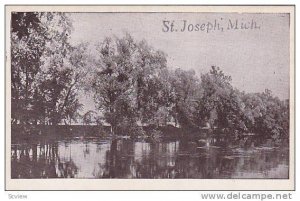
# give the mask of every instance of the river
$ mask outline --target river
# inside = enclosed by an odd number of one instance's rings
[[[122,139],[110,139],[92,138],[88,139],[74,138],[68,138],[57,140],[47,140],[23,141],[12,144],[11,149],[11,178],[86,178],[152,178],[150,179],[169,178],[215,179],[238,178],[288,178],[289,170],[288,164],[289,159],[288,155],[289,151],[288,147],[267,146],[260,144],[251,144],[251,146],[245,147],[234,145],[224,141],[224,139],[194,140],[164,140],[156,142],[142,140]]]

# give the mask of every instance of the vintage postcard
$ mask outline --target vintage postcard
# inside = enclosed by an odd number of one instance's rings
[[[25,6],[11,5],[6,8],[6,190],[291,190],[295,189],[294,136],[294,6],[100,6]]]

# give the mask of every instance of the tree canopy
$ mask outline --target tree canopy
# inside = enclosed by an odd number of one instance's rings
[[[215,65],[210,68],[209,72],[199,75],[193,70],[174,69],[168,65],[166,54],[148,44],[146,40],[136,41],[130,34],[126,34],[122,37],[108,37],[96,44],[96,53],[92,54],[89,51],[89,44],[83,43],[72,45],[69,39],[72,33],[72,24],[66,13],[33,12],[27,13],[16,12],[12,14],[11,29],[11,69],[12,115],[11,120],[13,124],[46,124],[55,125],[63,123],[71,124],[81,118],[83,123],[87,125],[94,122],[100,125],[102,120],[110,124],[114,133],[130,133],[141,132],[141,125],[152,125],[157,128],[172,123],[176,126],[188,130],[192,128],[200,129],[208,124],[213,128],[233,136],[245,133],[256,133],[263,136],[276,139],[288,137],[289,129],[289,101],[277,98],[269,90],[259,93],[246,93],[232,86],[232,78]],[[98,111],[89,111],[82,115],[80,114],[84,105],[79,101],[79,96],[84,90],[92,94]],[[103,115],[92,120],[96,113]]]

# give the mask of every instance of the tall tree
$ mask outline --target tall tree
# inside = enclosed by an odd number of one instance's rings
[[[45,12],[37,13],[19,12],[12,14],[12,46],[11,51],[12,59],[12,122],[21,124],[44,123],[57,124],[63,119],[73,116],[70,112],[80,108],[77,96],[78,87],[76,85],[84,74],[83,71],[86,64],[86,45],[82,44],[72,48],[69,42],[72,26],[71,22],[66,13],[55,13]]]
[[[107,122],[111,124],[114,131],[119,124],[126,122],[135,125],[138,120],[149,121],[154,119],[154,113],[159,110],[160,101],[164,98],[161,89],[163,84],[160,79],[161,71],[166,68],[166,60],[165,56],[162,52],[153,50],[145,41],[139,42],[135,42],[133,38],[127,33],[123,38],[106,38],[98,47],[98,51],[99,59],[96,65],[97,71],[96,75],[94,78],[93,89],[95,93],[95,99],[99,107],[103,112]]]
[[[286,138],[289,136],[289,101],[282,101],[278,98],[273,96],[270,90],[266,89],[264,93],[251,93],[243,95],[243,101],[245,105],[244,115],[246,124],[250,131],[258,134],[265,138],[269,138],[271,137],[275,139]]]
[[[35,77],[39,70],[41,63],[41,57],[44,51],[45,44],[48,39],[44,32],[46,31],[46,27],[42,26],[41,21],[42,13],[38,13],[30,12],[26,13],[22,12],[12,13],[11,20],[11,74],[12,108],[12,123],[28,124],[31,120],[30,114],[32,111],[32,106],[34,101],[33,97],[35,89],[34,85]]]
[[[197,102],[198,106],[197,107],[197,116],[199,119],[199,121],[207,121],[211,123],[211,124],[220,128],[227,128],[231,130],[245,130],[246,128],[244,122],[240,121],[242,114],[242,109],[243,107],[239,92],[232,87],[231,82],[231,77],[225,74],[221,69],[212,65],[210,72],[202,75],[201,78],[201,87],[203,91],[201,98]]]
[[[137,49],[134,59],[134,70],[133,75],[135,78],[134,82],[136,90],[136,95],[137,109],[139,112],[139,118],[142,122],[147,123],[154,123],[158,119],[156,116],[157,112],[161,113],[163,109],[160,107],[165,107],[167,102],[166,97],[166,88],[168,83],[164,76],[166,75],[167,71],[167,64],[166,55],[161,51],[155,50],[150,46],[144,40],[136,44]]]
[[[173,104],[172,114],[176,122],[180,124],[183,127],[197,126],[198,122],[195,122],[193,118],[193,114],[195,111],[195,102],[200,95],[201,91],[199,84],[199,80],[195,73],[195,71],[191,70],[186,71],[178,68],[174,71],[170,81],[173,89],[172,98],[171,100]]]
[[[70,47],[70,49],[66,50],[66,55],[62,54],[61,55],[61,51],[55,52],[51,55],[57,55],[55,56],[48,56],[45,60],[41,73],[39,74],[38,85],[40,90],[41,88],[40,94],[43,98],[42,104],[44,104],[46,115],[49,119],[49,124],[56,124],[60,123],[63,119],[67,119],[75,115],[81,104],[79,103],[78,96],[79,91],[82,91],[81,87],[81,83],[85,80],[86,70],[86,65],[88,65],[87,44],[79,44],[78,46]],[[74,111],[74,114],[69,113]]]
[[[115,132],[117,126],[122,120],[126,116],[131,116],[134,112],[134,103],[131,97],[134,95],[132,86],[133,78],[130,74],[133,69],[133,65],[131,59],[130,61],[131,56],[135,49],[133,41],[131,37],[128,36],[122,39],[117,39],[114,42],[111,38],[107,38],[100,44],[99,44],[97,49],[99,58],[96,64],[96,73],[92,85],[93,90],[95,93],[94,97],[99,109],[103,112],[107,122],[111,124],[113,132]]]

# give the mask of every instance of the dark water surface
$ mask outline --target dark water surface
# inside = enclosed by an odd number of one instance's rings
[[[213,179],[230,178],[288,178],[288,147],[284,148],[280,147],[256,145],[251,144],[248,148],[240,148],[241,146],[232,145],[225,143],[223,139],[197,140],[193,140],[187,141],[179,140],[156,142],[147,142],[142,140],[120,139],[111,140],[95,138],[91,139],[79,139],[56,140],[48,140],[33,142],[20,142],[12,144],[11,160],[11,177],[14,178],[194,178]]]

